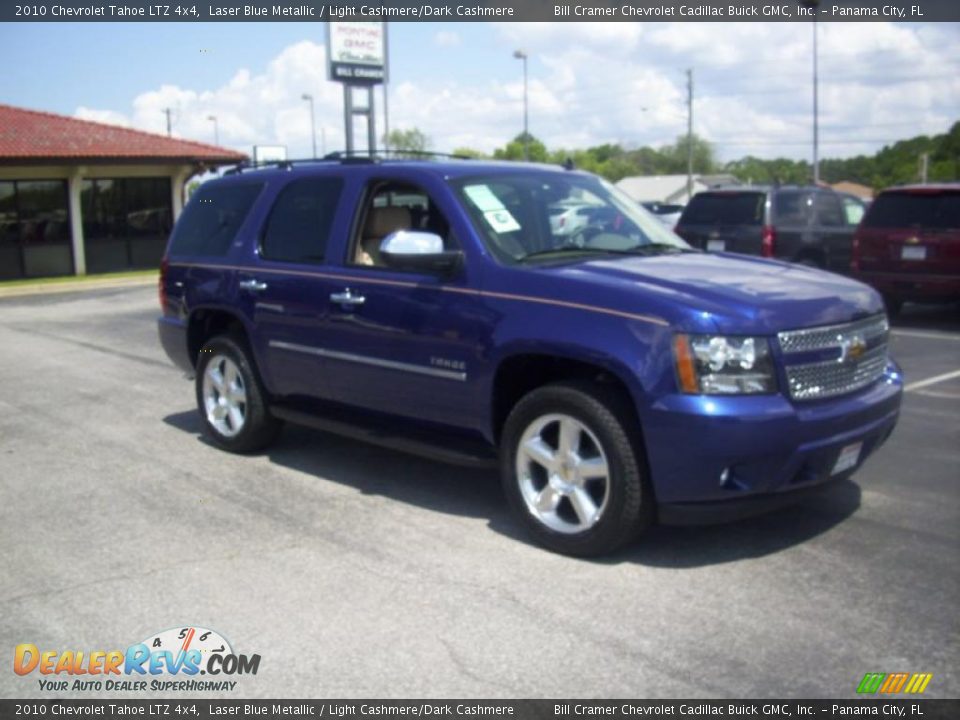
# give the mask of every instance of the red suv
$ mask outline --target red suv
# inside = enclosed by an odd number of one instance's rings
[[[884,295],[890,314],[896,313],[905,301],[960,301],[960,183],[895,187],[881,192],[870,206],[855,234],[852,259],[852,271],[857,278],[872,285]]]

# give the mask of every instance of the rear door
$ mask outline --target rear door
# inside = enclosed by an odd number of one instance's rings
[[[762,235],[765,213],[766,192],[751,190],[701,192],[694,196],[684,210],[677,225],[677,233],[694,247],[713,252],[732,252],[755,255],[761,254]]]
[[[344,181],[337,175],[295,178],[280,189],[253,247],[252,256],[238,276],[240,304],[245,315],[253,321],[252,339],[263,379],[273,395],[289,399],[298,398],[323,399],[329,394],[322,358],[301,350],[318,344],[330,311],[329,296],[332,288],[325,256],[335,227]]]

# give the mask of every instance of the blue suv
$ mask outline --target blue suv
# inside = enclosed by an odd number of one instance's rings
[[[287,420],[460,464],[499,465],[505,494],[518,519],[542,545],[580,557],[607,553],[633,539],[652,522],[687,523],[738,517],[781,505],[816,487],[849,475],[890,436],[899,415],[902,375],[888,356],[888,325],[879,294],[861,283],[814,269],[766,259],[696,251],[609,183],[585,172],[536,165],[471,161],[385,161],[344,158],[234,170],[200,187],[178,220],[161,267],[159,336],[169,357],[195,379],[196,399],[206,433],[222,449],[243,453],[264,449]],[[563,208],[590,208],[576,229],[556,227]]]

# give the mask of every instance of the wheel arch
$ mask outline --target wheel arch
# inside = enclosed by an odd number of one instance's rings
[[[187,323],[187,348],[189,359],[195,369],[199,355],[203,346],[209,339],[218,335],[228,334],[238,338],[249,348],[250,344],[248,332],[245,324],[239,315],[231,310],[217,307],[200,307],[191,311]]]

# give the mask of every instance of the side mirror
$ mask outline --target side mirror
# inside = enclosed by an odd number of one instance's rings
[[[428,232],[408,230],[400,230],[387,235],[382,241],[380,247],[380,255],[387,266],[395,269],[444,274],[449,274],[455,271],[462,261],[462,252],[458,250],[453,251],[445,250],[443,239],[438,235]]]

